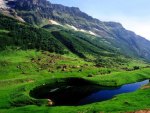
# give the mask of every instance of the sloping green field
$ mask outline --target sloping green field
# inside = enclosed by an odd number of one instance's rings
[[[105,40],[100,37],[96,37],[85,33],[77,32],[70,30],[55,26],[49,26],[53,29],[47,29],[34,27],[28,24],[22,23],[15,20],[11,18],[0,15],[0,113],[31,113],[35,112],[40,113],[99,113],[103,112],[108,113],[117,113],[129,111],[133,111],[143,109],[150,109],[150,104],[149,100],[150,96],[150,89],[141,89],[133,93],[123,94],[119,95],[112,99],[107,101],[94,103],[86,105],[80,106],[48,106],[48,99],[36,99],[30,96],[30,91],[36,87],[40,86],[44,84],[52,84],[54,87],[56,82],[58,84],[66,78],[74,77],[75,78],[80,78],[91,83],[102,86],[114,87],[143,80],[150,78],[150,67],[148,63],[142,59],[132,58],[124,55],[118,52],[115,47],[111,47]]]
[[[81,106],[61,106],[57,107],[53,106],[51,107],[47,106],[47,99],[35,99],[29,96],[29,92],[34,88],[40,85],[47,83],[52,83],[56,80],[60,80],[63,78],[74,77],[83,78],[92,82],[98,84],[105,86],[113,86],[125,84],[134,82],[150,78],[150,68],[143,68],[139,70],[131,71],[123,71],[117,69],[99,68],[93,66],[93,63],[87,62],[75,56],[63,56],[52,53],[47,52],[41,53],[43,52],[37,52],[33,50],[24,51],[20,50],[14,51],[10,50],[0,52],[0,92],[1,90],[0,97],[0,113],[16,113],[14,112],[23,113],[31,113],[35,112],[42,113],[61,113],[59,112],[66,113],[98,113],[103,111],[107,113],[109,112],[114,113],[118,112],[131,111],[142,109],[146,109],[150,108],[149,96],[150,89],[142,89],[137,91],[133,93],[125,94],[120,95],[110,100],[102,102],[99,102],[87,105]],[[62,70],[61,66],[67,66],[66,70]],[[49,65],[45,64],[50,61]],[[88,75],[92,75],[92,77],[88,77]],[[133,65],[133,63],[130,64]],[[83,71],[78,71],[81,70]]]

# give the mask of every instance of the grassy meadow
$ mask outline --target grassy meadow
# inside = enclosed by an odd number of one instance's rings
[[[75,77],[84,79],[103,86],[119,86],[127,83],[131,83],[143,80],[150,78],[150,69],[148,68],[148,64],[137,60],[129,61],[126,65],[132,68],[135,66],[139,66],[139,69],[130,71],[124,70],[125,65],[118,68],[96,67],[94,63],[86,61],[71,53],[67,55],[61,55],[44,51],[26,50],[16,50],[8,49],[0,52],[0,92],[1,90],[0,97],[0,113],[34,113],[32,112],[44,113],[98,113],[102,112],[107,113],[117,113],[129,111],[133,111],[142,109],[146,109],[150,108],[150,104],[149,100],[150,94],[149,95],[150,89],[141,89],[135,92],[126,94],[122,94],[113,98],[113,99],[102,102],[99,102],[91,104],[79,106],[47,106],[47,99],[38,99],[32,98],[29,94],[30,90],[34,88],[43,84],[52,83],[57,80],[59,82],[63,78]]]
[[[150,88],[142,88],[132,93],[118,95],[112,99],[105,101],[101,102],[97,102],[90,104],[79,106],[48,106],[48,99],[38,99],[31,97],[30,92],[35,88],[42,85],[46,84],[50,84],[54,86],[61,83],[64,79],[72,77],[77,78],[81,78],[92,83],[97,85],[111,87],[115,87],[120,86],[124,84],[132,83],[143,80],[150,79],[150,64],[144,60],[138,57],[130,57],[120,52],[118,47],[113,45],[103,37],[98,37],[81,32],[74,31],[63,27],[52,25],[46,25],[41,28],[37,26],[36,27],[29,24],[20,22],[4,15],[0,15],[0,113],[34,113],[32,112],[41,113],[122,113],[144,109],[150,109],[150,100],[149,102],[150,94]]]

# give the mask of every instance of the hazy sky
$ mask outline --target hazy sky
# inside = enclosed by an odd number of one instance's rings
[[[85,12],[90,15],[103,21],[114,21],[122,23],[124,27],[135,32],[135,33],[144,37],[150,40],[150,0],[48,0],[51,1],[53,3],[57,3],[62,4],[68,6],[80,7],[81,11]]]

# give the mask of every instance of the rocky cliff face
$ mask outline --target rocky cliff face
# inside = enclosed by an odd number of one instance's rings
[[[8,16],[12,17],[20,21],[25,22],[21,17],[20,18],[14,8],[16,6],[15,2],[17,1],[15,0],[0,0],[0,13],[1,13]]]
[[[0,8],[6,8],[7,7],[4,1],[5,0],[0,0]]]
[[[102,22],[98,20],[93,18],[85,13],[80,11],[80,9],[75,7],[66,7],[62,5],[54,4],[52,4],[46,0],[15,0],[17,1],[10,2],[6,5],[13,6],[14,6],[14,9],[18,12],[19,16],[23,17],[27,22],[32,23],[39,24],[43,18],[52,19],[57,21],[63,24],[67,24],[72,25],[78,28],[82,29],[91,30],[91,27],[93,27],[96,29],[104,29],[103,24]],[[39,18],[40,19],[35,19],[35,18]],[[31,20],[32,18],[32,22]]]
[[[120,51],[121,52],[127,55],[141,57],[150,60],[150,41],[147,40],[140,36],[139,36],[132,32],[125,29],[120,23],[110,22],[103,22],[90,16],[83,12],[78,8],[74,7],[68,7],[61,5],[57,4],[53,4],[46,0],[4,0],[7,1],[7,7],[11,7],[11,9],[15,11],[18,17],[20,17],[25,21],[31,24],[35,24],[37,25],[42,24],[46,20],[54,20],[58,22],[63,25],[67,24],[79,29],[84,30],[90,31],[96,34],[100,37],[107,39],[112,45],[113,46],[117,47]],[[2,5],[5,2],[1,2]]]

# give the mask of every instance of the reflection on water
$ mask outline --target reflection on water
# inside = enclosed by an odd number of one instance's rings
[[[86,97],[81,100],[80,99],[79,105],[81,105],[95,102],[107,100],[112,98],[116,95],[120,94],[125,93],[133,92],[145,85],[149,83],[149,80],[145,80],[145,81],[133,83],[132,84],[128,84],[121,86],[122,87],[106,90],[101,90]]]
[[[82,105],[97,102],[108,100],[119,94],[133,92],[135,91],[144,85],[145,85],[149,83],[149,80],[145,80],[143,81],[130,84],[127,84],[120,87],[108,88],[110,87],[103,87],[94,84],[81,78],[67,78],[69,79],[64,79],[60,82],[56,82],[52,84],[45,84],[34,89],[30,92],[30,95],[35,98],[40,99],[48,99],[52,100],[55,104],[56,106],[60,106],[64,105],[67,106],[78,105]]]

